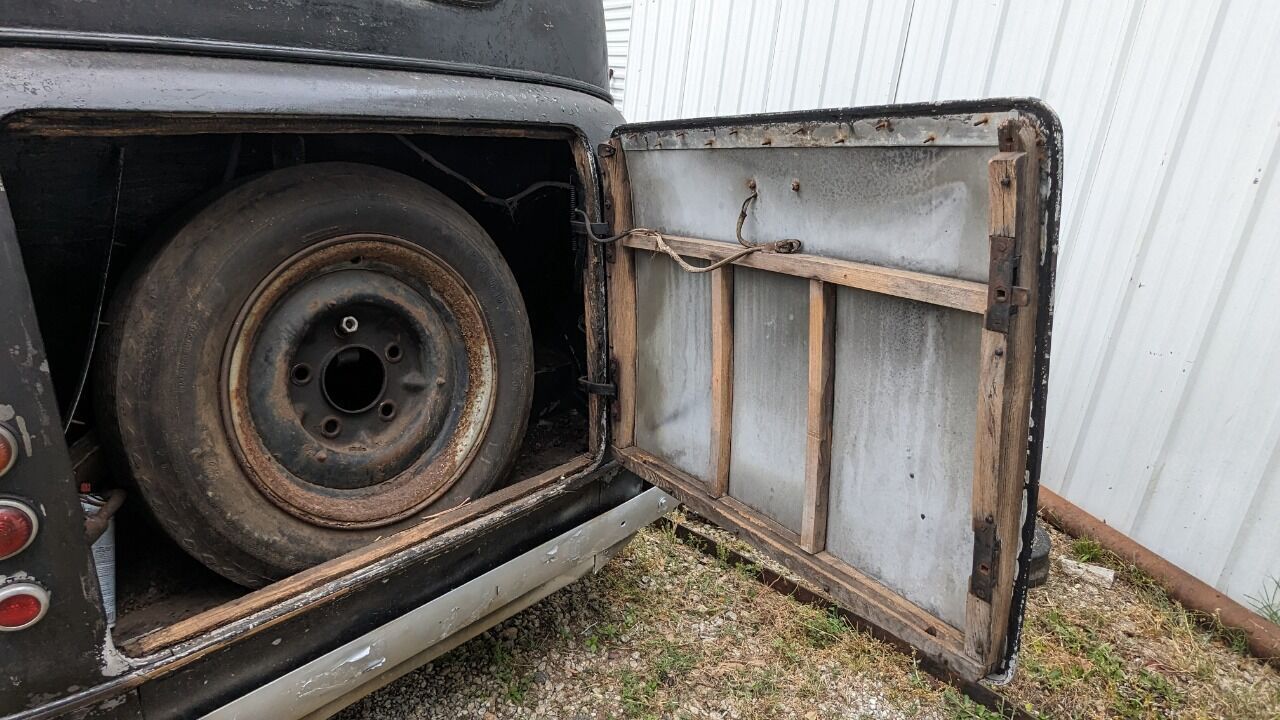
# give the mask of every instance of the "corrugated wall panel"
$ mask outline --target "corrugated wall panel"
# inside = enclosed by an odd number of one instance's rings
[[[635,0],[626,113],[631,121],[809,108],[1015,95],[1041,96],[1060,114],[1066,137],[1066,165],[1052,373],[1043,480],[1078,504],[1247,605],[1280,569],[1280,375],[1280,282],[1280,189],[1275,180],[1280,140],[1280,5],[1266,0],[1151,1],[874,0]]]
[[[625,111],[625,95],[632,15],[632,0],[603,0],[606,34],[606,39],[610,80],[609,87],[615,106]]]

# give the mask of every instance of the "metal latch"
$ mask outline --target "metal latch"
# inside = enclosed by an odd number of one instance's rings
[[[974,530],[974,541],[969,593],[987,602],[991,602],[994,588],[998,579],[998,564],[1001,548],[993,519],[988,517],[985,522]]]
[[[1005,235],[990,235],[990,254],[988,302],[985,318],[985,326],[988,330],[1008,334],[1011,317],[1015,314],[1018,307],[1029,305],[1030,299],[1028,288],[1017,286],[1017,272],[1021,258],[1017,251],[1016,238]]]

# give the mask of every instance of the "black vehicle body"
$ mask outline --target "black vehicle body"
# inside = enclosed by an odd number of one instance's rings
[[[608,97],[602,8],[597,0],[332,0],[268,3],[129,0],[111,5],[57,0],[15,3],[0,10],[0,336],[0,423],[21,420],[30,449],[0,482],[0,493],[41,507],[41,536],[18,558],[0,561],[0,577],[35,577],[57,599],[38,626],[2,636],[0,715],[144,718],[194,717],[209,713],[523,554],[634,499],[650,486],[611,450],[611,393],[616,392],[605,312],[607,251],[587,235],[607,233],[614,210],[599,168],[622,119]],[[477,511],[433,537],[388,551],[288,594],[271,585],[248,597],[275,598],[196,634],[176,638],[145,653],[123,653],[113,645],[92,564],[65,434],[79,393],[82,360],[92,351],[96,313],[111,266],[102,259],[124,229],[146,235],[166,213],[231,179],[227,157],[244,172],[301,162],[299,147],[322,159],[355,160],[420,174],[505,235],[532,277],[550,262],[571,281],[548,295],[548,304],[578,303],[583,388],[589,388],[583,460],[566,476],[538,483],[488,512]],[[1043,197],[1047,248],[1042,254],[1032,409],[1025,515],[1014,520],[1028,539],[1033,524],[1043,415],[1059,187],[1054,182]],[[1060,132],[1052,113],[1032,101],[996,101],[769,116],[769,122],[818,120],[844,123],[1012,110],[1039,123],[1047,178],[1060,168]],[[555,209],[536,210],[539,225],[522,225],[505,209],[402,152],[391,136],[419,138],[469,179],[481,178],[513,193],[548,177],[574,185]],[[1009,638],[987,669],[1007,669],[1016,651],[1026,585],[1024,556],[1012,588]],[[550,227],[557,243],[546,255],[520,248],[520,234]],[[687,123],[634,127],[640,133],[756,122],[751,117]],[[168,187],[164,209],[134,200],[135,225],[120,198]],[[146,181],[121,179],[121,168],[149,153],[160,159],[146,166]],[[571,225],[570,206],[593,221]]]
[[[621,120],[606,92],[602,12],[598,3],[582,2],[491,3],[313,2],[207,4],[134,2],[105,5],[68,2],[10,4],[0,14],[0,115],[7,135],[24,123],[81,128],[70,135],[150,137],[215,132],[402,132],[482,126],[525,129],[576,147],[585,162]],[[0,204],[0,289],[6,309],[0,320],[7,351],[0,370],[1,403],[14,409],[33,448],[5,478],[4,494],[39,504],[45,515],[38,541],[19,557],[6,562],[0,574],[24,573],[46,585],[56,602],[37,626],[4,637],[6,681],[0,713],[35,717],[74,712],[104,717],[183,717],[209,711],[280,671],[353,637],[638,493],[639,481],[622,479],[602,463],[603,437],[593,452],[598,458],[574,487],[547,497],[496,527],[378,573],[386,582],[364,583],[323,612],[293,613],[281,629],[287,642],[236,642],[254,623],[146,660],[124,662],[111,644],[86,543],[58,399],[74,379],[54,385],[29,285],[58,285],[56,266],[69,255],[100,255],[102,245],[24,250],[20,249],[8,198],[24,190],[24,180],[6,173],[4,202]],[[46,338],[59,334],[55,327],[77,326],[69,355],[83,353],[90,291],[69,289],[66,313],[43,302]],[[595,208],[599,189],[592,183],[582,188],[581,204]],[[195,656],[180,673],[164,672],[175,659]],[[78,359],[55,361],[73,379]],[[503,533],[502,524],[521,521],[522,534]],[[218,669],[231,666],[246,669],[233,675]],[[28,174],[25,188],[41,181]],[[147,680],[145,699],[136,687]]]

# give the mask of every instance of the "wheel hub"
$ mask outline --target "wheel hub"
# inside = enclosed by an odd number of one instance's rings
[[[228,418],[246,468],[268,498],[288,512],[320,524],[346,527],[380,525],[408,516],[443,493],[465,469],[485,429],[492,404],[493,356],[489,336],[472,295],[446,265],[423,251],[398,239],[362,236],[325,242],[293,257],[266,280],[242,312],[228,357]]]

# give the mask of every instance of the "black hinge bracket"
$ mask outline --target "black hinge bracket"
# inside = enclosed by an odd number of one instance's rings
[[[1001,548],[993,518],[988,518],[974,530],[974,537],[972,567],[970,579],[970,593],[986,602],[991,603],[994,588],[998,580],[998,564]]]
[[[985,317],[985,326],[988,330],[1008,334],[1011,319],[1019,307],[1028,305],[1030,301],[1030,294],[1027,288],[1017,286],[1017,271],[1021,258],[1017,251],[1017,238],[1005,235],[990,235],[990,258],[987,311]]]
[[[615,397],[617,394],[617,386],[612,383],[601,383],[589,381],[586,376],[582,376],[578,380],[579,385],[588,393],[608,397]]]
[[[606,238],[612,235],[610,223],[600,222],[587,223],[581,220],[575,220],[570,221],[571,230],[576,234],[581,235],[590,235],[596,238]]]

